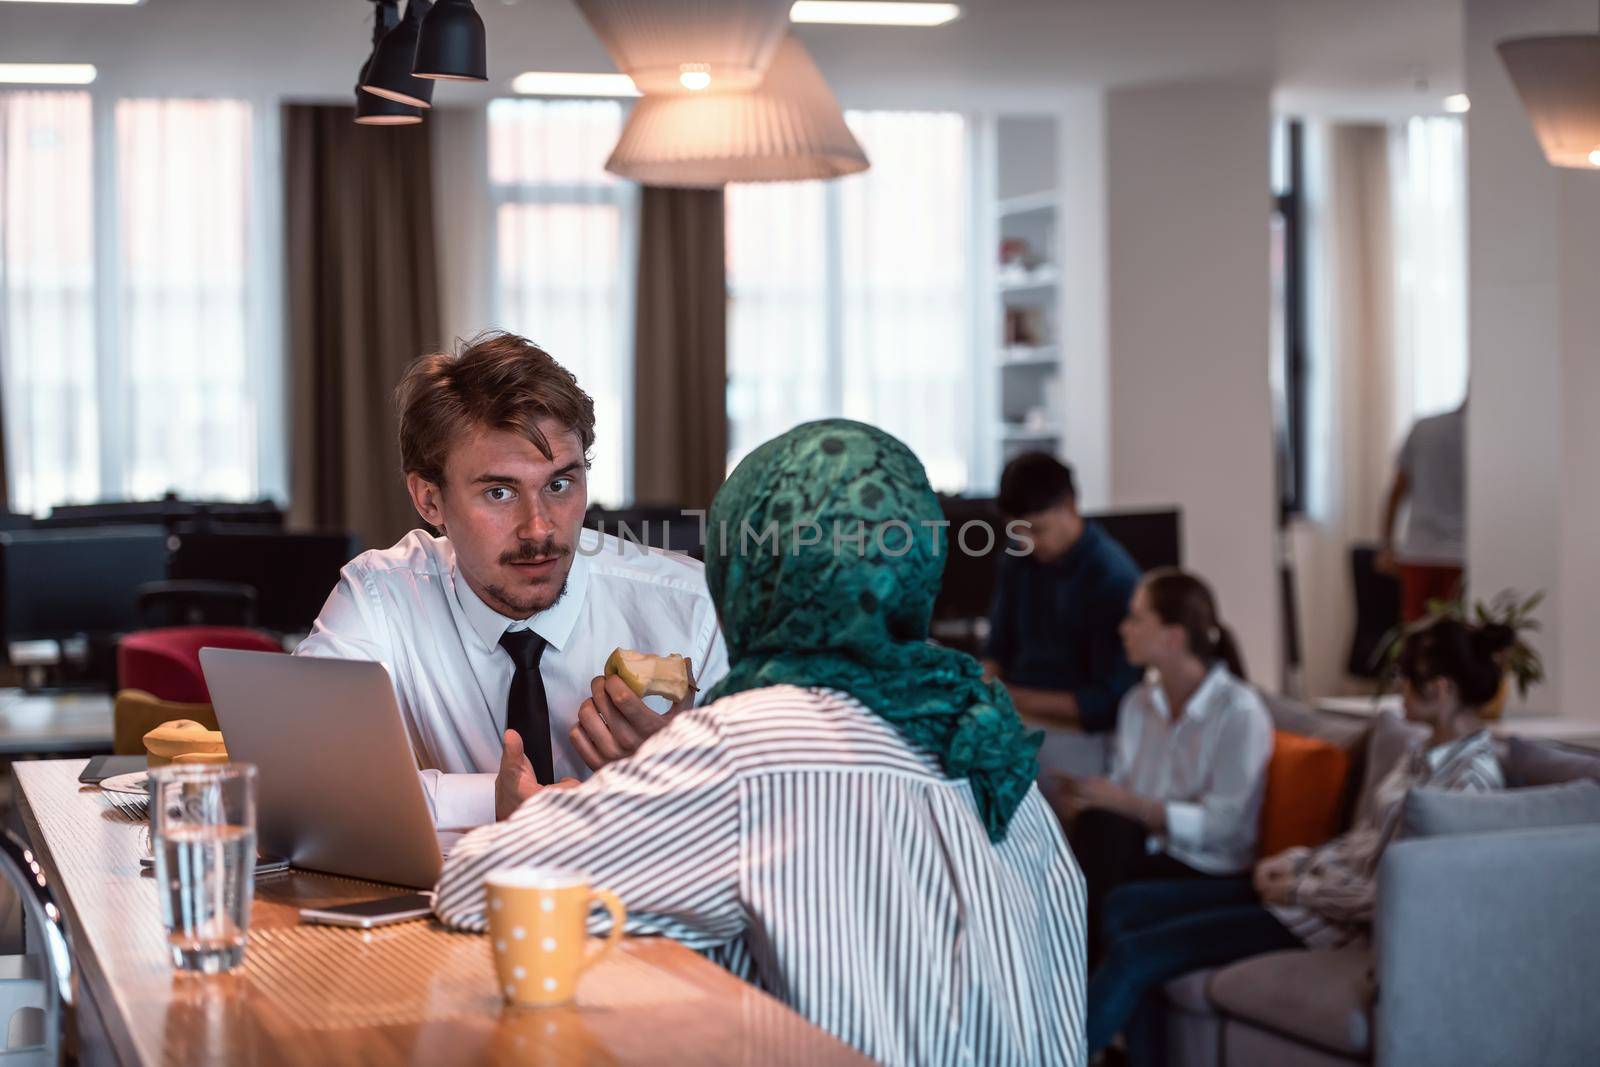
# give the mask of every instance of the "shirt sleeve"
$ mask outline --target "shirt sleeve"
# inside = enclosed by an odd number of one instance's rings
[[[1130,581],[1111,582],[1091,601],[1089,626],[1090,640],[1088,680],[1073,691],[1083,729],[1093,732],[1109,730],[1115,726],[1120,701],[1138,680],[1140,672],[1128,662],[1119,630],[1137,581],[1135,577]]]
[[[1111,764],[1108,776],[1113,783],[1128,788],[1130,784],[1130,776],[1143,727],[1142,710],[1138,705],[1140,690],[1135,686],[1129,690],[1122,699],[1116,722],[1116,730],[1111,752]]]
[[[1015,652],[1015,608],[1010,588],[1011,567],[1008,558],[1002,558],[998,568],[995,590],[989,618],[990,629],[986,641],[984,655],[1000,665],[1002,673],[1010,670]]]
[[[1166,808],[1168,840],[1188,852],[1254,852],[1261,803],[1265,782],[1265,770],[1273,749],[1270,721],[1262,709],[1235,705],[1224,710],[1230,715],[1216,739],[1213,763],[1202,795],[1192,801],[1170,801]]]
[[[1348,924],[1371,924],[1375,910],[1377,870],[1385,851],[1399,830],[1407,791],[1400,793],[1384,815],[1380,826],[1351,831],[1312,852],[1291,889],[1291,903],[1301,905],[1332,921]],[[1465,743],[1448,764],[1430,773],[1425,757],[1414,761],[1416,768],[1409,775],[1414,788],[1419,786],[1453,792],[1487,792],[1501,788],[1500,771],[1486,732]]]
[[[724,638],[713,606],[707,603],[707,614],[694,645],[694,657],[695,683],[697,691],[696,704],[704,699],[704,695],[728,673],[729,666]]]
[[[366,660],[384,663],[392,671],[386,646],[382,640],[383,629],[372,617],[370,602],[357,572],[347,565],[313,625],[311,633],[295,648],[295,655],[328,658]]]
[[[579,787],[539,790],[506,821],[471,832],[449,854],[437,887],[434,910],[450,926],[477,931],[486,930],[484,877],[501,867],[549,866],[583,870],[593,886],[612,890],[628,908],[627,932],[670,936],[699,951],[730,943],[744,931],[744,916],[738,893],[740,811],[733,762],[711,709],[686,711],[669,728],[650,738],[632,757],[609,765]],[[590,927],[596,934],[608,929],[609,919],[596,915]]]
[[[394,672],[387,646],[380,636],[387,632],[375,615],[358,573],[346,566],[306,639],[294,651],[297,656],[375,661],[384,664],[393,680]],[[494,821],[494,774],[460,773],[452,774],[434,770],[421,770],[420,777],[436,828],[455,829],[485,825]]]
[[[461,829],[485,826],[495,821],[495,788],[497,773],[448,773],[433,769],[419,771],[434,824],[438,829]]]
[[[1414,478],[1413,465],[1415,460],[1416,444],[1416,429],[1414,425],[1407,435],[1398,454],[1396,462],[1397,470],[1406,474],[1408,478]]]

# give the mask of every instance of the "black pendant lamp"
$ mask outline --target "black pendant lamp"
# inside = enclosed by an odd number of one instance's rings
[[[421,23],[412,72],[416,78],[470,81],[487,81],[485,26],[470,0],[437,0]]]
[[[422,120],[420,109],[364,91],[362,87],[366,82],[379,45],[384,35],[399,23],[398,0],[374,0],[375,12],[372,52],[362,66],[355,90],[355,123],[363,125],[386,126],[419,124]]]
[[[433,5],[427,0],[408,0],[403,19],[385,34],[373,57],[362,86],[368,93],[417,108],[431,108],[434,80],[415,77],[412,73],[421,24]]]

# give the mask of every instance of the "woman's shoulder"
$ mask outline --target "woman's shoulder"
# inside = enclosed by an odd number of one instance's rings
[[[1236,716],[1271,728],[1272,718],[1264,696],[1254,685],[1236,676],[1221,663],[1213,669],[1214,698],[1225,714]]]
[[[927,771],[928,757],[911,746],[893,725],[850,694],[830,689],[785,684],[746,690],[717,699],[700,710],[715,721],[717,729],[729,746],[747,754],[760,753],[760,764],[799,762],[860,762],[863,757],[904,764],[907,770]]]

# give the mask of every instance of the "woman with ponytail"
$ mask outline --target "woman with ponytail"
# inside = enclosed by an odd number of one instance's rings
[[[1106,894],[1124,882],[1152,879],[1197,879],[1235,876],[1247,871],[1255,857],[1258,818],[1273,741],[1271,719],[1260,697],[1244,680],[1244,667],[1231,634],[1220,620],[1214,595],[1202,579],[1178,569],[1166,568],[1147,573],[1136,589],[1120,632],[1130,662],[1146,670],[1146,678],[1124,696],[1118,718],[1110,778],[1058,778],[1052,795],[1087,881],[1092,953],[1097,914]]]
[[[1088,1039],[1091,1054],[1107,1045],[1118,1031],[1126,1033],[1130,1064],[1163,1064],[1160,987],[1168,980],[1197,969],[1219,967],[1253,955],[1305,947],[1333,949],[1366,936],[1376,902],[1376,874],[1384,849],[1396,830],[1405,796],[1413,788],[1476,792],[1503,789],[1503,777],[1486,729],[1475,710],[1495,696],[1503,672],[1498,660],[1515,636],[1504,626],[1476,627],[1446,618],[1408,637],[1399,664],[1406,718],[1430,726],[1434,743],[1402,760],[1376,787],[1372,812],[1343,835],[1315,848],[1297,847],[1256,863],[1253,877],[1206,882],[1150,881],[1122,887],[1107,897],[1101,924],[1107,950],[1089,985]]]

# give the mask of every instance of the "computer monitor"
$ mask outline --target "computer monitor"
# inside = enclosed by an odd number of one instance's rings
[[[291,532],[267,530],[251,525],[215,526],[176,533],[170,578],[235,582],[252,586],[257,592],[257,622],[263,627],[285,633],[308,632],[337,581],[342,567],[357,553],[354,538],[347,532]]]
[[[167,577],[168,551],[166,531],[158,526],[104,526],[61,530],[21,530],[0,532],[0,592],[4,605],[4,648],[9,662],[15,647],[33,642],[62,642],[81,637],[105,638],[140,627],[137,599],[139,586]]]
[[[1182,565],[1182,533],[1181,512],[1176,509],[1151,509],[1089,514],[1084,517],[1096,522],[1131,555],[1142,572],[1162,567],[1178,567]]]
[[[277,504],[269,500],[254,502],[192,501],[170,496],[159,500],[106,502],[53,507],[49,515],[35,522],[41,528],[80,527],[108,525],[159,524],[175,532],[180,525],[203,526],[210,524],[246,524],[276,528],[283,527],[284,513]]]

